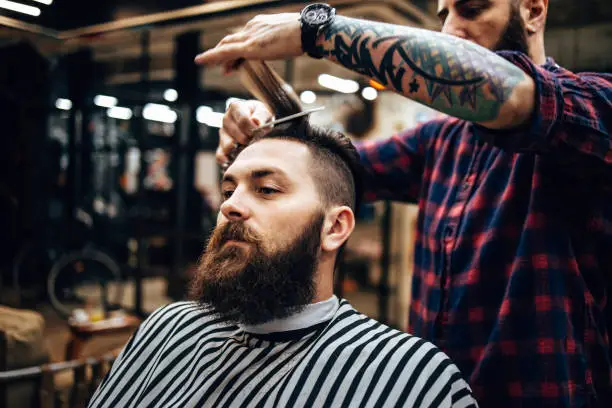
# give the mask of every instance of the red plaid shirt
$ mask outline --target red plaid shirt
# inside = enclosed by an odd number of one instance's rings
[[[430,122],[381,142],[367,143],[359,147],[366,167],[366,198],[416,202],[419,206],[410,324],[410,332],[438,344],[456,363],[468,379],[482,407],[539,407],[611,406],[611,357],[608,334],[612,328],[612,306],[608,298],[612,292],[612,74],[575,74],[558,66],[550,58],[544,66],[536,66],[522,53],[499,53],[532,76],[536,84],[536,111],[530,125],[510,131],[493,131],[453,118]]]

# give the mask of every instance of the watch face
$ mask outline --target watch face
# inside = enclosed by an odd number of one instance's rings
[[[330,17],[330,10],[329,6],[321,5],[316,5],[305,12],[304,19],[308,24],[314,25],[318,25],[326,23]]]

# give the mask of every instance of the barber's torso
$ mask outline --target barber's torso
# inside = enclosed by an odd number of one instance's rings
[[[536,108],[531,122],[522,127],[497,132],[454,118],[436,120],[381,141],[364,143],[359,149],[366,169],[366,198],[415,202],[419,205],[409,331],[431,341],[449,354],[469,381],[482,406],[580,406],[612,397],[609,337],[612,313],[608,298],[612,292],[612,84],[612,75],[577,75],[561,68],[549,58],[545,66],[537,66],[521,53],[500,53],[533,77],[537,87]]]
[[[487,387],[487,394],[492,395],[496,387],[506,390],[509,383],[526,384],[525,373],[533,373],[534,394],[540,393],[540,379],[550,376],[561,381],[577,381],[577,387],[587,387],[593,375],[609,375],[606,313],[611,313],[606,301],[612,277],[612,197],[610,184],[601,179],[611,174],[586,160],[572,163],[580,171],[573,171],[571,165],[550,157],[525,153],[511,153],[480,141],[469,123],[456,121],[447,126],[453,127],[426,159],[430,182],[422,187],[418,225],[410,325],[412,333],[427,338],[449,353],[464,373],[472,378],[471,385]],[[520,386],[523,396],[531,391]]]

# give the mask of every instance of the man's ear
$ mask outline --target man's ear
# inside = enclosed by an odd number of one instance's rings
[[[327,213],[322,231],[321,244],[322,251],[332,252],[339,249],[348,239],[354,230],[355,224],[355,217],[353,211],[347,206],[342,206],[338,207],[335,207]]]
[[[521,15],[525,24],[525,28],[530,36],[538,32],[543,32],[545,27],[549,0],[521,0]]]

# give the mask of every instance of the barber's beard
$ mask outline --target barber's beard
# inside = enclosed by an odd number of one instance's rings
[[[292,243],[285,248],[269,253],[263,249],[261,240],[241,222],[229,222],[215,229],[200,262],[197,273],[191,284],[190,297],[204,306],[212,306],[218,314],[229,322],[247,324],[261,324],[275,319],[287,317],[299,311],[314,300],[315,294],[314,278],[318,263],[323,215],[319,212],[313,218],[302,234]],[[241,241],[240,245],[225,245],[228,240]]]
[[[495,47],[495,51],[517,51],[528,55],[529,53],[526,30],[525,26],[521,17],[519,8],[517,4],[512,4],[511,6],[510,17],[505,30],[498,43]]]

